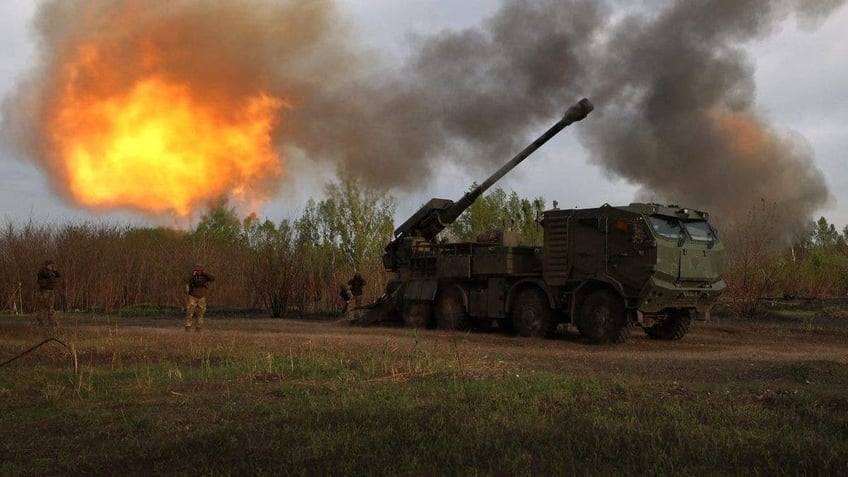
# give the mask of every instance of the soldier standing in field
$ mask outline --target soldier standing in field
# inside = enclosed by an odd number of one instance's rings
[[[54,306],[55,300],[55,288],[62,275],[58,271],[55,263],[51,260],[47,260],[37,273],[37,282],[39,287],[38,306],[38,321],[39,325],[43,326],[47,323],[53,326],[57,325]]]
[[[355,273],[355,275],[348,281],[348,285],[354,301],[354,306],[357,307],[361,306],[362,302],[362,297],[363,291],[366,281],[362,277],[360,273]]]
[[[194,319],[194,328],[196,332],[201,332],[203,325],[203,319],[207,307],[206,300],[207,287],[209,282],[215,281],[215,277],[205,272],[203,265],[197,264],[194,268],[191,275],[185,279],[185,292],[187,296],[185,326],[185,332],[191,331],[193,317]]]
[[[340,292],[339,294],[342,299],[344,303],[343,307],[340,313],[343,316],[347,316],[350,308],[350,301],[353,296],[349,285],[343,283],[340,287]]]

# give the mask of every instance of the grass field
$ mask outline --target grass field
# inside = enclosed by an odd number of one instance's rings
[[[495,333],[464,333],[379,327],[357,328],[325,321],[208,318],[205,333],[184,333],[179,319],[129,318],[65,315],[59,332],[33,326],[31,317],[0,317],[0,361],[5,361],[52,336],[68,346],[52,341],[0,368],[0,475],[606,475],[623,473],[631,475],[848,475],[848,327],[817,324],[806,319],[756,323],[718,320],[696,324],[681,342],[650,341],[638,331],[625,346],[590,346],[571,334],[555,340],[522,339]]]

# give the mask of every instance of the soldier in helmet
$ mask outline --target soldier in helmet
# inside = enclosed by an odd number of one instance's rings
[[[366,282],[363,278],[360,273],[355,273],[355,275],[349,280],[347,284],[349,288],[350,292],[353,297],[355,307],[361,306],[362,302],[362,296],[364,287]]]
[[[55,300],[55,288],[61,277],[61,275],[57,269],[55,262],[51,260],[47,260],[37,273],[37,282],[39,287],[38,314],[38,321],[39,325],[43,326],[47,323],[54,326],[57,325],[54,306]]]
[[[214,277],[206,272],[201,264],[195,265],[191,275],[185,278],[185,291],[187,298],[185,324],[185,332],[191,331],[193,325],[196,332],[201,332],[203,325],[203,319],[207,307],[206,298],[208,283],[215,281]]]

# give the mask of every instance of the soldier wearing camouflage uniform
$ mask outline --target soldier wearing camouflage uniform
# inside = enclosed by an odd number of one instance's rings
[[[343,316],[347,316],[350,309],[350,301],[353,296],[349,285],[343,284],[340,287],[340,292],[339,294],[343,301],[344,301],[344,305],[340,313]]]
[[[53,326],[57,326],[54,307],[55,299],[55,288],[62,275],[58,271],[55,263],[51,260],[47,260],[37,273],[37,282],[39,287],[38,304],[38,321],[39,325],[43,326],[48,323]]]
[[[203,319],[207,307],[206,302],[206,296],[208,283],[215,281],[214,276],[206,273],[203,266],[199,264],[195,266],[191,275],[185,279],[185,291],[187,298],[185,324],[185,332],[191,331],[193,325],[196,332],[201,332],[203,325]],[[192,322],[194,317],[194,324]]]
[[[351,293],[353,297],[355,306],[361,306],[362,302],[362,296],[364,288],[366,282],[360,273],[355,273],[355,275],[349,280],[347,284]]]
[[[347,289],[349,294],[353,299],[355,313],[354,311],[355,318],[358,318],[360,311],[359,310],[362,304],[362,296],[364,287],[366,283],[360,273],[356,273],[347,283]],[[349,300],[346,302],[345,313],[349,312],[350,309],[348,305]]]

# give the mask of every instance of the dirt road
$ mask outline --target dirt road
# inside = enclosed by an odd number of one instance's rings
[[[782,323],[750,323],[718,320],[694,323],[688,334],[681,341],[661,341],[649,339],[637,328],[626,345],[589,345],[572,332],[551,340],[515,337],[494,331],[460,332],[377,326],[362,328],[329,321],[250,319],[229,320],[209,319],[203,334],[184,333],[180,320],[162,319],[81,320],[66,317],[61,335],[80,343],[80,353],[91,355],[90,359],[114,359],[108,346],[85,346],[102,336],[122,337],[130,341],[121,345],[125,350],[136,338],[139,346],[160,356],[178,357],[182,353],[190,353],[194,345],[204,343],[215,349],[231,352],[272,352],[284,355],[312,350],[331,351],[347,356],[376,355],[382,353],[401,355],[418,349],[444,360],[455,360],[468,375],[518,375],[540,372],[602,379],[652,381],[668,383],[699,383],[705,386],[824,386],[848,383],[848,328],[806,326]],[[0,324],[4,330],[0,348],[4,355],[12,355],[26,343],[32,343],[43,330],[22,319],[2,318]]]
[[[364,350],[378,348],[387,344],[396,347],[413,346],[416,342],[439,349],[449,348],[458,353],[466,368],[483,372],[546,372],[571,375],[620,378],[627,377],[660,381],[741,382],[784,378],[792,368],[806,367],[817,369],[833,378],[840,376],[848,378],[848,331],[844,328],[819,328],[771,323],[749,323],[712,321],[694,324],[685,338],[679,341],[660,341],[647,338],[640,329],[634,330],[628,343],[621,345],[589,345],[574,333],[566,333],[558,339],[532,339],[509,336],[495,332],[456,332],[376,327],[360,328],[320,323],[287,323],[279,330],[287,339],[310,339],[317,346]]]

